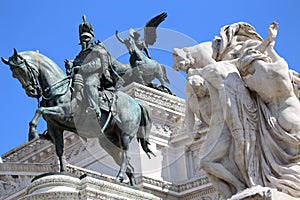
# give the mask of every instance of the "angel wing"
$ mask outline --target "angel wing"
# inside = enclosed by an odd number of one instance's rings
[[[167,13],[164,12],[156,16],[147,22],[144,28],[144,39],[146,46],[151,45],[153,45],[156,41],[157,36],[156,31],[157,28],[160,23],[164,21],[167,16]]]

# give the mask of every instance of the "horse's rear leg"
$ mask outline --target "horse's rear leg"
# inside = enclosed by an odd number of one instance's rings
[[[99,138],[99,143],[104,150],[110,155],[111,155],[114,160],[118,166],[119,164],[120,168],[122,164],[122,156],[118,153],[120,152],[120,148],[111,143],[107,138]],[[128,176],[130,183],[131,186],[135,186],[136,181],[135,180],[134,173],[134,169],[132,165],[130,163],[129,159],[130,159],[128,155],[127,156],[127,160],[128,160],[127,164],[126,175]],[[120,180],[117,182],[121,182]]]
[[[162,77],[157,76],[159,81],[160,82],[162,87],[164,87],[164,81]]]
[[[131,186],[135,186],[136,184],[134,173],[134,169],[132,165],[131,165],[129,161],[128,162],[126,173],[127,177],[128,175],[129,181]]]
[[[164,86],[165,81],[164,76],[164,75],[162,70],[158,70],[160,71],[155,72],[155,76],[159,81],[161,84],[161,86],[165,87]]]
[[[125,173],[128,166],[129,161],[128,152],[129,147],[130,139],[129,135],[125,134],[121,134],[120,138],[122,154],[121,152],[121,164],[120,169],[117,176],[116,177],[116,182],[122,182],[124,179]]]

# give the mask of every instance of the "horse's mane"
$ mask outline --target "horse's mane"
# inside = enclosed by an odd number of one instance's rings
[[[19,53],[19,55],[20,55],[27,61],[29,65],[33,66],[37,66],[41,64],[43,64],[43,66],[49,66],[53,69],[55,69],[59,71],[64,74],[64,73],[60,67],[52,60],[48,57],[36,51],[24,51]]]

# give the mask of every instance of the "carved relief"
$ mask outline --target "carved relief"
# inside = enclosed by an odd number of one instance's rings
[[[0,197],[3,197],[13,192],[16,192],[16,190],[21,190],[25,188],[30,182],[33,177],[34,176],[26,175],[0,175]]]

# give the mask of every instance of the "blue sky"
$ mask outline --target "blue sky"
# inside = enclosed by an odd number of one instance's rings
[[[36,50],[52,59],[64,69],[63,59],[72,59],[81,51],[78,42],[78,26],[82,21],[82,14],[87,15],[87,21],[92,24],[95,34],[95,39],[103,41],[116,58],[123,62],[128,64],[128,56],[122,44],[114,42],[114,35],[116,28],[125,37],[129,28],[142,28],[149,19],[162,12],[168,12],[168,17],[161,25],[158,34],[158,41],[150,50],[153,59],[167,66],[168,70],[168,75],[171,80],[171,85],[167,85],[180,97],[184,97],[184,75],[171,70],[172,62],[171,50],[175,47],[183,47],[210,40],[219,33],[219,29],[225,25],[241,21],[247,22],[254,26],[259,34],[265,39],[269,24],[273,21],[279,22],[279,31],[276,41],[275,50],[288,61],[290,68],[300,72],[300,66],[297,61],[299,55],[298,42],[300,27],[299,1],[278,1],[270,0],[264,1],[258,0],[248,1],[201,1],[197,0],[187,1],[161,1],[155,0],[149,1],[94,1],[90,0],[80,1],[70,1],[54,0],[48,1],[28,0],[24,1],[10,0],[2,0],[0,10],[0,56],[7,58],[12,55],[14,47],[19,51],[30,50]],[[37,104],[36,100],[27,97],[20,84],[17,80],[12,78],[9,67],[0,62],[0,88],[1,94],[0,103],[1,117],[0,124],[1,130],[0,155],[27,141],[28,124],[34,114]],[[41,132],[45,129],[45,123],[42,119],[37,129]]]

